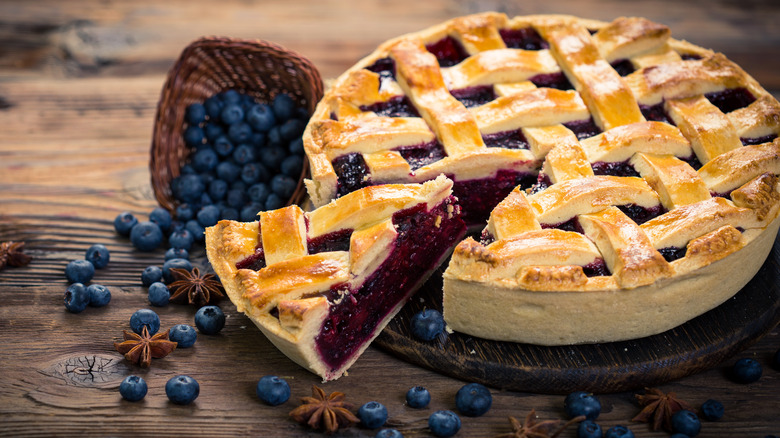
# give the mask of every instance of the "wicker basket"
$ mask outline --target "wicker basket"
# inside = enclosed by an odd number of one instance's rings
[[[186,107],[194,102],[200,102],[224,90],[233,89],[249,95],[261,102],[270,103],[277,94],[288,93],[300,107],[308,108],[310,115],[323,94],[323,84],[320,74],[312,63],[300,55],[271,42],[259,40],[245,40],[221,37],[198,39],[186,47],[168,74],[158,105],[152,140],[150,165],[151,181],[155,196],[160,205],[173,213],[178,201],[172,196],[171,181],[178,175],[190,151],[183,139],[184,120]],[[308,160],[304,159],[303,170],[294,193],[286,205],[302,203],[307,196],[303,181],[309,174]]]

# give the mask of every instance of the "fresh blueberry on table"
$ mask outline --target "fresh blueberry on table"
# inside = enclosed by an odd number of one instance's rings
[[[100,244],[95,244],[89,247],[85,255],[85,259],[92,263],[96,269],[100,269],[104,268],[108,265],[110,258],[110,252],[104,245]]]
[[[164,259],[165,261],[177,258],[185,259],[189,260],[189,251],[183,248],[169,248],[164,255]],[[194,236],[193,239],[194,241]]]
[[[158,315],[153,311],[149,309],[139,309],[131,315],[130,322],[130,326],[133,331],[138,334],[142,334],[142,329],[145,325],[150,335],[156,334],[160,327],[160,320]]]
[[[374,438],[403,438],[403,434],[401,432],[396,429],[385,429],[378,431]]]
[[[165,261],[162,268],[162,276],[164,283],[169,284],[175,281],[173,274],[170,269],[183,269],[190,272],[193,268],[192,264],[189,260],[181,258],[175,258]]]
[[[133,402],[138,401],[143,399],[147,393],[148,387],[144,379],[138,376],[131,375],[126,377],[120,384],[119,391],[123,399]]]
[[[170,246],[175,249],[183,249],[188,251],[191,248],[194,241],[194,236],[186,228],[182,228],[174,231],[169,235],[168,240]]]
[[[65,271],[65,275],[69,283],[88,283],[93,277],[95,273],[95,267],[90,261],[84,260],[73,260],[66,265]]]
[[[428,426],[433,434],[438,437],[450,437],[456,434],[460,430],[462,423],[458,415],[451,411],[447,410],[440,410],[430,414],[428,421]]]
[[[208,305],[200,308],[195,315],[195,324],[200,332],[209,335],[214,335],[220,332],[224,326],[226,321],[226,317],[223,311],[218,306]]]
[[[492,404],[492,396],[488,388],[478,383],[470,383],[461,387],[456,394],[456,407],[461,414],[471,417],[476,417],[485,414],[490,408]]]
[[[738,383],[748,384],[759,380],[762,374],[762,365],[757,361],[750,358],[741,358],[732,366],[732,378]]]
[[[66,309],[72,313],[79,313],[86,309],[89,302],[89,294],[83,284],[78,282],[69,285],[64,295],[64,302]]]
[[[167,209],[160,207],[155,207],[151,212],[149,216],[149,220],[157,224],[160,228],[163,233],[167,233],[171,228],[173,218]]]
[[[414,314],[411,320],[411,330],[413,335],[417,338],[424,341],[430,341],[436,338],[444,329],[444,322],[442,314],[438,311],[434,309],[424,309]]]
[[[262,377],[258,382],[256,386],[256,394],[259,399],[270,406],[276,406],[284,403],[289,399],[291,392],[290,387],[286,380],[274,375],[268,375]]]
[[[427,407],[431,399],[430,392],[425,388],[421,386],[416,386],[409,389],[406,394],[406,399],[407,405],[413,408],[419,409]]]
[[[388,417],[388,412],[386,408],[383,404],[376,401],[371,401],[361,406],[358,410],[357,416],[360,420],[361,425],[370,429],[376,429],[384,425]]]
[[[194,345],[197,339],[197,333],[192,326],[185,324],[177,324],[172,327],[169,332],[169,340],[178,343],[177,348],[188,348]]]
[[[595,420],[599,415],[601,411],[601,402],[591,393],[583,391],[578,391],[568,394],[564,401],[564,409],[568,417],[572,418],[583,415],[589,420]]]
[[[615,425],[606,430],[605,435],[604,433],[604,438],[634,438],[635,436],[631,430],[625,426],[621,425]]]
[[[151,305],[158,307],[162,307],[168,305],[170,300],[170,292],[167,286],[163,283],[158,281],[150,285],[148,289],[148,299]]]
[[[684,434],[690,437],[694,437],[698,435],[701,429],[701,423],[697,415],[693,412],[689,410],[682,410],[675,413],[672,417],[672,427],[675,432]]]
[[[603,434],[602,429],[600,425],[591,420],[585,420],[580,422],[577,429],[577,438],[602,438]]]
[[[201,178],[196,174],[185,174],[174,180],[172,188],[176,197],[182,201],[189,203],[198,201],[206,188]]]
[[[89,305],[93,307],[102,307],[106,305],[110,302],[111,298],[111,294],[109,289],[103,285],[97,284],[92,284],[87,287],[87,291],[89,294]]]
[[[723,417],[724,413],[724,407],[722,403],[713,399],[709,399],[703,403],[700,410],[703,418],[710,421],[715,421],[719,420]]]
[[[187,405],[194,401],[199,396],[199,385],[197,381],[191,377],[186,375],[180,375],[172,378],[165,384],[165,391],[168,398],[173,403],[181,405]]]
[[[185,222],[185,227],[193,236],[196,242],[203,242],[205,238],[205,229],[197,220],[193,219]]]
[[[182,222],[186,222],[194,217],[194,212],[189,204],[184,203],[177,206],[175,214],[176,215],[176,219]]]
[[[200,225],[204,227],[210,227],[214,225],[218,222],[220,214],[219,208],[214,205],[206,205],[199,210],[197,214],[197,220]]]
[[[156,223],[149,221],[139,222],[131,231],[130,240],[134,247],[140,251],[147,252],[153,251],[161,245],[163,240],[163,234],[161,228]]]
[[[153,265],[147,267],[143,270],[141,275],[142,285],[145,287],[149,287],[153,283],[158,282],[162,280],[162,269],[158,266]]]
[[[114,227],[117,233],[125,237],[130,235],[131,230],[138,222],[137,218],[133,214],[129,212],[121,212],[114,220]]]

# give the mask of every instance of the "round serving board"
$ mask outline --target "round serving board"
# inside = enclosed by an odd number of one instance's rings
[[[409,322],[413,314],[424,308],[442,309],[442,269],[434,275],[388,325],[374,342],[380,347],[405,360],[466,381],[477,382],[497,388],[528,392],[561,394],[582,390],[602,393],[624,391],[653,386],[710,368],[749,346],[773,328],[780,320],[780,239],[778,239],[764,264],[754,278],[736,295],[718,307],[678,327],[660,334],[636,340],[607,343],[549,347],[487,340],[459,333],[443,333],[432,342],[422,342],[410,335]]]

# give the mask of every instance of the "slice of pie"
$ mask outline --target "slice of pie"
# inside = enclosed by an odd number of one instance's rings
[[[442,176],[422,184],[401,184],[373,186],[357,190],[310,212],[304,212],[296,205],[259,213],[259,221],[246,223],[222,221],[206,230],[206,246],[208,258],[223,284],[228,296],[240,311],[246,314],[277,347],[295,362],[328,380],[336,379],[344,373],[416,290],[443,261],[465,234],[466,228],[452,192],[452,181]]]

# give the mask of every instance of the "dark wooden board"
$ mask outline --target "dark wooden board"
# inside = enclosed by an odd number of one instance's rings
[[[780,239],[777,239],[766,261],[757,274],[739,293],[718,307],[676,328],[660,334],[636,340],[608,343],[549,347],[487,340],[459,333],[444,333],[429,343],[419,341],[411,335],[408,322],[414,313],[425,308],[441,309],[442,280],[440,272],[433,276],[376,339],[375,344],[403,359],[450,376],[503,389],[540,393],[563,394],[579,389],[602,393],[630,390],[657,385],[708,369],[751,345],[780,322]]]

